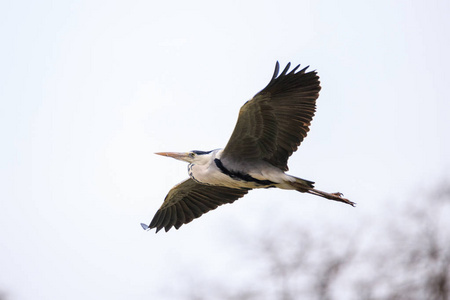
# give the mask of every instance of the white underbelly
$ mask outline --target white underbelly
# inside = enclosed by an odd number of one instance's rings
[[[233,188],[256,188],[252,184],[241,180],[237,180],[230,177],[230,176],[226,175],[218,170],[213,172],[209,171],[201,170],[194,165],[192,172],[189,172],[190,177],[196,181],[203,184],[214,185],[225,186]]]
[[[188,169],[189,175],[192,179],[198,182],[203,184],[225,186],[233,188],[265,188],[273,186],[277,186],[285,180],[284,176],[285,177],[289,177],[287,175],[281,172],[277,176],[273,176],[275,174],[270,174],[271,176],[264,176],[261,172],[256,172],[248,174],[250,176],[249,180],[245,180],[236,176],[232,177],[226,174],[221,171],[214,165],[207,166],[203,165],[189,165]]]

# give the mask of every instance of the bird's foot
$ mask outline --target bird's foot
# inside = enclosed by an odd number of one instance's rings
[[[323,197],[331,200],[337,201],[348,204],[352,206],[355,206],[355,203],[345,198],[343,198],[343,194],[339,192],[333,193],[329,193],[325,192],[315,189],[312,188],[307,191],[308,193]]]
[[[332,199],[338,201],[351,205],[351,206],[355,206],[355,204],[357,204],[345,198],[343,198],[343,193],[337,192],[335,193],[331,193],[331,195],[335,197],[332,197],[335,199]]]

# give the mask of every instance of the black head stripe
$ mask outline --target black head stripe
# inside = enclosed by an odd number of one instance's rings
[[[193,150],[190,152],[192,152],[198,155],[204,155],[209,154],[214,150],[207,151]]]

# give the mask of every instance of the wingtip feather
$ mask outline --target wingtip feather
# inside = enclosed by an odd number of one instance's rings
[[[285,75],[286,75],[286,74],[288,71],[290,67],[291,63],[289,62],[286,66],[282,73],[281,73],[279,77],[281,77]]]
[[[280,66],[278,61],[277,60],[273,76],[271,80],[275,79],[278,75]]]

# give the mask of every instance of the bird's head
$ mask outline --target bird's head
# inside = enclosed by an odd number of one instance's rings
[[[194,151],[186,152],[159,152],[155,153],[155,154],[163,156],[175,158],[175,159],[183,161],[190,163],[200,164],[204,164],[210,161],[211,157],[213,151],[206,151],[192,150]]]

